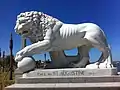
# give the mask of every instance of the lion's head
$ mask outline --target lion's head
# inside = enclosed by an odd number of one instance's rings
[[[57,19],[52,17],[41,12],[33,11],[29,12],[21,13],[21,14],[17,16],[16,26],[15,27],[15,31],[16,33],[25,37],[29,37],[28,38],[30,37],[39,38],[39,39],[44,37],[46,32],[48,28],[54,25],[55,25],[56,22],[60,20]]]

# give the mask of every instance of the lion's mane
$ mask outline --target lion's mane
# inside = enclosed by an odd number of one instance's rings
[[[53,27],[56,23],[56,22],[60,21],[58,19],[54,18],[53,17],[48,15],[41,12],[34,11],[30,11],[30,12],[21,13],[21,14],[17,16],[16,27],[15,26],[16,32],[16,33],[21,34],[19,33],[23,31],[19,31],[18,26],[21,25],[25,25],[23,26],[27,27],[28,32],[32,32],[30,36],[28,37],[33,37],[41,39],[43,39],[44,35],[45,37],[46,32],[49,28],[53,28]],[[27,29],[25,28],[21,29],[23,30]]]

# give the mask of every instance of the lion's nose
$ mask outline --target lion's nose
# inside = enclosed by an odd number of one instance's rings
[[[17,22],[14,28],[14,30],[17,30],[18,29],[18,25],[19,25]]]
[[[14,28],[15,31],[17,28],[17,24]]]
[[[15,32],[18,33],[18,27],[17,24],[14,28]]]

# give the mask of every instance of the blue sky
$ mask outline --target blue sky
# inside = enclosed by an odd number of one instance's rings
[[[14,54],[19,50],[20,50],[21,41],[20,40],[20,36],[15,33],[14,30],[15,23],[16,19],[16,17],[19,13],[27,11],[35,10],[46,13],[53,16],[66,23],[75,23],[92,22],[97,24],[102,28],[105,33],[107,37],[107,39],[112,48],[113,60],[120,60],[120,35],[119,37],[120,33],[120,0],[0,0],[0,43],[1,41],[0,46],[1,49],[6,51],[6,54],[9,54],[9,39],[11,31],[13,34],[14,45],[14,49],[13,50]],[[94,49],[92,49],[90,53],[92,61],[97,59],[98,58],[100,53],[98,50]],[[71,50],[71,52],[66,51],[68,52],[66,53],[70,55],[76,53],[76,50]],[[38,55],[40,56],[36,56],[36,58],[44,59],[43,55]]]

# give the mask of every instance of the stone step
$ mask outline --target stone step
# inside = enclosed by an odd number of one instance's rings
[[[110,76],[81,76],[83,77],[77,76],[78,77],[68,76],[69,77],[65,76],[67,77],[63,76],[65,77],[60,76],[54,77],[50,76],[52,77],[38,77],[40,78],[36,77],[28,77],[22,78],[22,77],[17,79],[16,82],[18,84],[26,84],[41,83],[93,83],[97,82],[95,83],[106,82],[120,82],[120,75],[114,75]]]
[[[14,84],[5,88],[5,90],[65,90],[63,89],[68,90],[120,90],[120,82],[108,82],[102,83],[104,82],[100,83],[45,83],[39,84],[41,83],[33,84]]]

